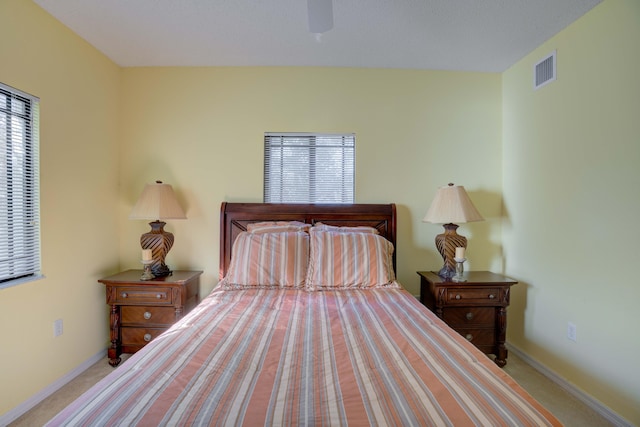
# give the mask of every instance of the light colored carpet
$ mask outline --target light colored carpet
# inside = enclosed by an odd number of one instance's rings
[[[538,372],[512,352],[508,356],[508,362],[504,369],[535,398],[552,412],[566,427],[608,427],[613,425],[600,415]],[[11,424],[9,427],[31,427],[42,426],[52,417],[86,390],[114,369],[110,366],[106,358],[88,369],[80,375]],[[123,360],[129,355],[123,355]]]
[[[614,425],[598,413],[550,380],[520,358],[513,352],[509,352],[507,365],[503,369],[513,378],[530,394],[558,418],[566,427],[609,427]]]
[[[93,365],[64,386],[9,425],[11,427],[35,427],[42,426],[55,415],[88,389],[116,368],[111,367],[108,363],[108,358],[106,357]],[[124,353],[121,357],[122,361],[119,367],[130,355]]]

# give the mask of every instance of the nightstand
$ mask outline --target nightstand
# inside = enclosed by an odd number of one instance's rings
[[[518,282],[504,276],[486,271],[473,271],[464,273],[465,282],[455,282],[441,278],[436,272],[418,272],[421,281],[420,288],[420,301],[455,330],[486,354],[495,354],[495,364],[501,367],[505,366],[508,352],[505,346],[507,319],[506,309],[509,305],[510,287]]]
[[[110,317],[110,336],[111,344],[108,350],[109,364],[115,367],[120,363],[120,353],[134,353],[143,347],[154,338],[163,332],[197,305],[199,301],[199,278],[203,271],[175,271],[169,276],[146,281],[140,280],[143,270],[129,270],[98,280],[106,286],[106,302],[111,306]]]

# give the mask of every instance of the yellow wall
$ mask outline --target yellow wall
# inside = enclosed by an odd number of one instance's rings
[[[0,415],[16,406],[105,348],[108,338],[104,291],[95,280],[118,269],[117,212],[120,69],[30,1],[18,0],[1,0],[0,5],[0,81],[41,98],[40,115],[42,269],[45,279],[0,290]],[[53,338],[53,321],[62,318],[65,331],[61,337]]]
[[[494,74],[365,69],[309,68],[139,68],[125,69],[123,75],[123,136],[121,156],[122,184],[120,249],[122,266],[136,267],[140,257],[139,236],[149,228],[144,221],[128,221],[126,217],[144,185],[157,179],[172,184],[185,206],[188,219],[184,221],[169,221],[165,228],[175,233],[176,241],[166,261],[171,266],[204,269],[203,291],[210,290],[218,275],[219,245],[219,210],[221,201],[262,201],[263,181],[263,134],[270,131],[350,132],[356,133],[356,200],[363,203],[397,202],[399,211],[398,278],[415,294],[419,294],[417,270],[439,267],[443,263],[432,241],[442,226],[421,222],[437,187],[452,182],[465,185],[488,221],[461,226],[462,233],[474,239],[468,253],[474,267],[488,269],[496,265],[501,269],[499,248],[501,200],[501,166],[500,75]]]
[[[523,282],[514,288],[509,316],[509,341],[635,424],[640,424],[640,345],[636,317],[640,291],[635,275],[640,261],[638,220],[640,215],[640,3],[636,0],[606,0],[575,23],[542,45],[503,75],[504,165],[504,194],[506,215],[503,236],[506,272]],[[556,48],[558,80],[534,92],[532,88],[532,66]],[[567,322],[577,325],[577,343],[566,339]]]

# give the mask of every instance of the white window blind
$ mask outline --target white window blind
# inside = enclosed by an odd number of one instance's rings
[[[40,275],[39,196],[38,124],[39,99],[0,83],[0,288],[12,285],[16,280]]]
[[[355,134],[273,133],[265,133],[264,152],[264,202],[272,203],[354,203],[355,147]]]

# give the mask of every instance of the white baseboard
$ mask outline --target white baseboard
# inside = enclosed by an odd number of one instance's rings
[[[0,416],[0,426],[4,427],[14,421],[61,388],[86,370],[90,367],[104,358],[107,354],[106,349],[97,353],[75,368],[28,399],[11,410]]]
[[[632,427],[633,425],[628,421],[614,412],[609,408],[600,402],[576,387],[544,365],[534,359],[512,344],[507,344],[509,351],[511,351],[537,371],[566,391],[574,397],[595,411],[610,422],[616,426],[625,427]]]

